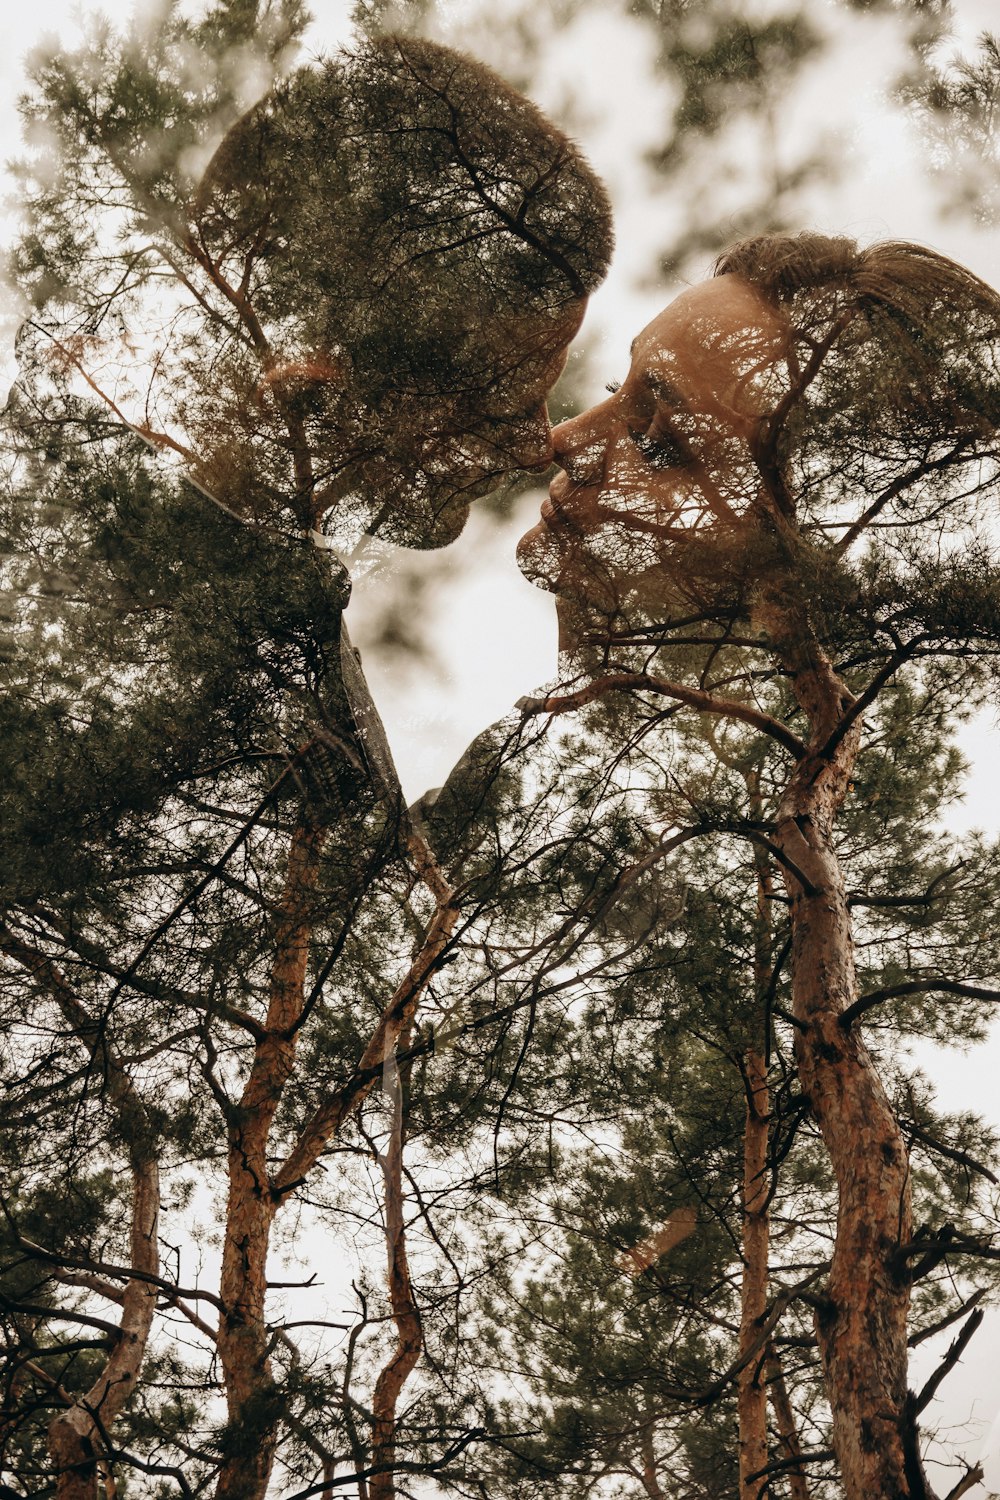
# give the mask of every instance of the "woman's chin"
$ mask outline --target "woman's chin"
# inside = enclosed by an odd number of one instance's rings
[[[558,548],[554,546],[550,532],[544,522],[540,522],[518,540],[515,554],[518,567],[529,583],[548,592],[557,593],[564,566],[564,560]]]

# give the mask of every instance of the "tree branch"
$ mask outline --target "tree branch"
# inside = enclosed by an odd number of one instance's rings
[[[517,706],[525,718],[545,713],[556,714],[572,711],[613,691],[624,690],[643,691],[667,697],[705,713],[713,714],[743,722],[775,739],[798,760],[806,754],[806,744],[777,719],[751,706],[643,673],[620,672],[599,678],[573,693],[536,698],[526,697],[518,700]]]
[[[914,1400],[913,1409],[914,1415],[919,1415],[929,1404],[944,1380],[958,1362],[975,1333],[980,1326],[985,1316],[983,1309],[977,1308],[970,1316],[958,1335],[953,1341],[941,1363]]]
[[[840,1024],[846,1031],[866,1012],[891,999],[913,994],[932,992],[948,993],[971,998],[1000,1001],[1000,991],[977,985],[943,979],[926,979],[909,981],[881,989],[861,997],[845,1010],[840,1017]]]

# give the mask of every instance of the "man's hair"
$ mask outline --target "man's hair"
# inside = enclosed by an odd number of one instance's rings
[[[292,73],[234,125],[215,153],[190,203],[190,231],[222,283],[249,284],[261,336],[275,368],[262,383],[254,350],[230,348],[228,370],[206,369],[204,452],[215,453],[211,432],[243,430],[242,454],[227,450],[207,479],[215,488],[232,478],[242,493],[281,498],[286,480],[288,440],[279,427],[267,434],[261,394],[296,402],[299,426],[309,437],[318,473],[329,476],[314,512],[340,507],[392,539],[412,545],[439,544],[454,534],[469,496],[519,468],[521,414],[541,406],[552,356],[576,331],[585,297],[602,281],[612,250],[611,211],[605,189],[577,147],[527,99],[474,58],[422,39],[386,35]],[[226,413],[219,412],[222,374],[234,394]]]
[[[613,241],[610,206],[605,189],[577,147],[536,106],[479,61],[439,44],[409,37],[382,36],[320,63],[301,67],[243,116],[222,141],[191,202],[192,225],[216,254],[251,245],[278,315],[305,318],[315,339],[336,337],[361,301],[365,319],[404,313],[421,321],[444,303],[457,323],[528,313],[557,318],[566,305],[591,293],[606,273]]]

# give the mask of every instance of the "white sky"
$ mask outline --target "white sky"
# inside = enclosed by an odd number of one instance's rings
[[[364,649],[379,589],[393,588],[394,565],[435,575],[434,658],[424,665],[386,661],[368,650],[365,663],[411,796],[440,783],[473,736],[555,670],[555,625],[552,600],[524,582],[513,563],[513,541],[530,522],[542,496],[536,493],[506,529],[477,516],[448,554],[444,576],[441,557],[386,559],[357,585],[348,621]],[[828,0],[815,0],[813,19],[830,32],[830,47],[790,90],[775,128],[779,158],[787,166],[810,140],[832,142],[842,167],[838,181],[806,189],[799,201],[802,226],[869,239],[895,237],[922,240],[970,265],[988,280],[1000,283],[1000,236],[975,229],[964,217],[942,218],[936,189],[922,170],[921,143],[885,92],[903,58],[892,24],[844,14]],[[574,105],[573,131],[611,188],[617,211],[619,249],[607,284],[594,298],[583,335],[595,397],[607,379],[623,376],[630,339],[673,291],[648,277],[658,246],[668,241],[701,189],[695,172],[681,193],[650,195],[642,153],[662,138],[663,98],[651,86],[648,38],[609,9],[564,27],[545,49],[545,70],[537,101],[559,116],[568,100]],[[23,74],[23,55],[49,32],[71,49],[79,38],[79,7],[65,0],[7,1],[0,34],[0,158],[19,149],[15,102]],[[975,1458],[983,1428],[1000,1408],[1000,1373],[994,1353],[1000,1317],[994,1313],[950,1383],[940,1413],[948,1424],[960,1424],[972,1413],[980,1424],[968,1435],[954,1433],[955,1448]],[[967,1058],[928,1048],[920,1054],[946,1108],[977,1107],[1000,1125],[1000,1042],[1000,1037]],[[955,812],[955,830],[976,826],[1000,832],[1000,792],[995,771],[997,736],[991,721],[979,721],[961,734],[962,747],[973,762],[965,806]],[[486,9],[481,0],[452,0],[442,37],[502,66],[493,29],[480,21]],[[994,0],[955,0],[954,48],[971,49],[981,30],[1000,24]],[[349,0],[313,0],[318,19],[309,40],[319,51],[347,36]],[[131,15],[132,0],[104,0],[98,8],[115,20]],[[734,213],[744,186],[738,150],[731,187]],[[746,140],[742,170],[752,175],[758,141]],[[769,0],[745,0],[748,10],[780,9]]]

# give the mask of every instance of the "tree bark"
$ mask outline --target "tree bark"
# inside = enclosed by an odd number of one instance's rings
[[[278,1394],[272,1380],[265,1312],[267,1282],[266,1265],[271,1227],[279,1201],[273,1192],[267,1162],[268,1143],[275,1114],[294,1065],[298,1020],[302,1008],[323,834],[303,819],[292,834],[284,890],[277,914],[267,1018],[242,1095],[227,1121],[229,1186],[220,1291],[225,1310],[220,1318],[217,1344],[225,1383],[228,1423],[216,1494],[219,1500],[263,1500],[271,1474],[280,1428]]]
[[[779,1441],[785,1458],[793,1461],[802,1460],[802,1451],[798,1431],[781,1364],[773,1345],[769,1345],[767,1351],[766,1377]],[[785,1476],[789,1489],[790,1500],[810,1500],[804,1465],[799,1464],[788,1469]]]
[[[845,884],[834,845],[835,819],[846,793],[858,749],[861,721],[843,722],[855,700],[812,635],[803,611],[789,611],[774,601],[759,614],[810,726],[809,744],[783,794],[778,811],[775,842],[783,857],[792,931],[792,1008],[797,1024],[795,1048],[800,1081],[829,1154],[838,1189],[836,1236],[826,1294],[815,1318],[833,1424],[833,1437],[846,1500],[923,1500],[929,1493],[905,1414],[909,1277],[897,1258],[900,1245],[911,1238],[910,1179],[906,1145],[867,1050],[857,1033],[841,1026],[841,1016],[857,998],[853,938]]]
[[[6,929],[0,929],[0,949],[26,969],[48,990],[67,1023],[88,1054],[97,1058],[105,1080],[105,1098],[127,1140],[132,1183],[129,1266],[136,1272],[155,1276],[159,1273],[158,1232],[160,1193],[157,1142],[151,1137],[146,1109],[124,1064],[107,1039],[105,1023],[96,1021],[58,967],[45,955]],[[55,1470],[57,1500],[97,1500],[99,1468],[106,1468],[107,1440],[112,1425],[135,1390],[156,1306],[158,1288],[148,1280],[127,1280],[122,1295],[118,1338],[104,1368],[88,1390],[52,1419],[48,1429],[48,1446]]]
[[[157,1301],[157,1287],[144,1279],[127,1281],[123,1296],[119,1339],[98,1379],[67,1411],[59,1413],[48,1426],[49,1449],[57,1470],[57,1500],[97,1500],[98,1465],[104,1461],[107,1432],[136,1388]],[[156,1275],[159,1269],[157,1231],[159,1204],[159,1175],[157,1158],[139,1143],[131,1148],[133,1193],[130,1241],[132,1269]]]
[[[744,1061],[746,1100],[744,1140],[741,1309],[739,1351],[742,1360],[757,1342],[767,1309],[769,1242],[769,1191],[768,1156],[770,1116],[770,1097],[765,1056],[755,1047],[748,1049]],[[767,1482],[749,1478],[768,1466],[767,1395],[763,1356],[746,1358],[739,1375],[737,1408],[739,1439],[740,1500],[765,1500],[770,1488]],[[754,934],[754,1014],[765,1025],[764,1008],[771,977],[771,876],[766,851],[755,845],[754,854],[757,882]],[[762,814],[757,774],[747,776],[751,816],[758,822]]]
[[[745,1060],[747,1096],[744,1147],[743,1216],[743,1261],[739,1350],[741,1357],[755,1345],[767,1312],[769,1232],[767,1155],[769,1130],[769,1091],[764,1056],[755,1050],[748,1053]],[[766,1469],[769,1460],[767,1434],[767,1390],[764,1372],[764,1355],[749,1358],[739,1372],[738,1401],[740,1500],[764,1500],[770,1490],[766,1482],[748,1477]]]
[[[402,1166],[405,1135],[403,1091],[394,1042],[387,1046],[383,1085],[390,1099],[392,1110],[390,1140],[381,1164],[383,1171],[388,1284],[392,1314],[397,1336],[396,1347],[377,1378],[372,1405],[372,1466],[381,1470],[370,1477],[369,1500],[396,1500],[394,1467],[397,1408],[402,1389],[419,1360],[422,1349],[422,1326],[409,1272],[405,1235]],[[400,1034],[399,1043],[405,1048],[410,1032],[409,1026]]]
[[[218,1345],[225,1383],[228,1415],[225,1452],[216,1490],[217,1500],[264,1500],[273,1465],[282,1421],[280,1398],[271,1374],[265,1309],[267,1252],[274,1215],[316,1163],[331,1138],[359,1108],[371,1090],[387,1057],[395,1058],[396,1041],[411,1020],[420,995],[446,950],[459,914],[451,893],[424,844],[410,846],[417,873],[439,903],[423,944],[403,982],[391,998],[361,1058],[354,1078],[318,1107],[280,1169],[270,1174],[267,1159],[271,1127],[295,1060],[297,1028],[305,998],[304,984],[310,948],[317,882],[325,831],[302,822],[293,834],[275,934],[275,954],[266,1022],[243,1093],[229,1120],[229,1194],[220,1291],[225,1310],[220,1320]]]
[[[658,1469],[654,1441],[655,1419],[651,1417],[643,1426],[641,1435],[642,1483],[649,1500],[668,1500],[659,1482]]]

